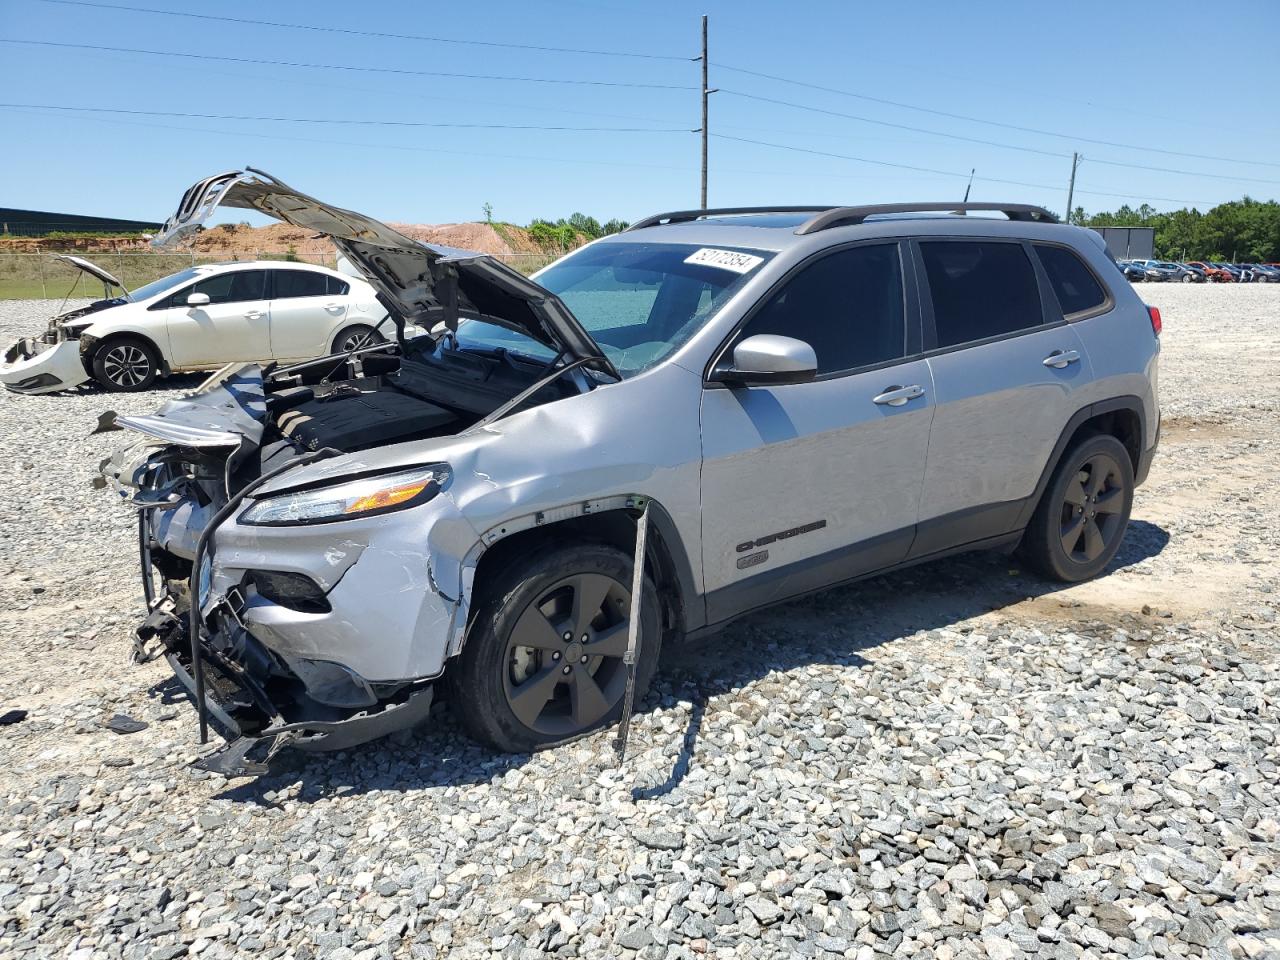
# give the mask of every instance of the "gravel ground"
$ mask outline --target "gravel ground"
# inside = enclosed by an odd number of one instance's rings
[[[345,754],[303,759],[256,781],[225,781],[188,768],[198,754],[192,713],[160,666],[132,667],[126,659],[139,601],[131,513],[88,482],[121,435],[88,436],[101,410],[150,411],[170,390],[135,396],[0,397],[0,709],[27,708],[27,720],[0,729],[0,953],[3,957],[540,957],[996,957],[1280,957],[1280,675],[1276,628],[1280,499],[1280,287],[1169,286],[1142,288],[1164,314],[1164,441],[1148,485],[1140,490],[1127,543],[1106,578],[1065,590],[1027,575],[1009,558],[975,554],[867,582],[744,620],[707,645],[672,656],[633,729],[633,759],[616,771],[606,735],[530,757],[495,756],[464,741],[444,706],[425,730]],[[0,302],[0,340],[38,328],[47,303]],[[147,729],[123,737],[101,726],[116,712],[145,720]]]

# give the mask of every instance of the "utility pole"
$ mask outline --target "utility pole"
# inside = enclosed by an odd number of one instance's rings
[[[1071,223],[1072,208],[1076,172],[1080,159],[1078,152],[1073,152],[1073,158],[1067,198],[1067,208],[1064,222]]]
[[[711,91],[708,87],[708,15],[702,15],[701,20],[701,136],[701,174],[700,207],[705,210],[708,205],[708,191],[707,187],[708,173],[708,98]]]

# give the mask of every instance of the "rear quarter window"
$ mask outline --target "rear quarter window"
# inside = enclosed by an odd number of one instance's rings
[[[1064,316],[1069,317],[1097,309],[1107,303],[1108,295],[1091,270],[1074,252],[1064,247],[1037,244],[1033,246],[1042,264],[1060,304]]]

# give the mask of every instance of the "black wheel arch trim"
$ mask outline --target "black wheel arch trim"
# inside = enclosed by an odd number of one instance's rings
[[[1138,460],[1134,465],[1135,487],[1145,481],[1156,449],[1155,444],[1148,445],[1149,430],[1142,399],[1133,395],[1126,395],[1094,402],[1080,409],[1069,419],[1044,467],[1040,478],[1032,495],[1026,499],[1017,523],[1018,528],[1025,527],[1048,486],[1053,473],[1066,451],[1072,438],[1081,426],[1088,421],[1102,415],[1119,411],[1133,412],[1139,421],[1139,439]]]
[[[697,587],[687,545],[681,536],[677,525],[664,505],[652,497],[635,495],[634,499],[643,499],[648,505],[651,525],[649,550],[650,562],[656,549],[662,549],[670,563],[679,595],[674,603],[684,632],[699,629],[705,625],[707,619],[705,594]],[[537,530],[551,532],[566,524],[578,522],[589,522],[594,518],[623,515],[634,528],[636,515],[634,507],[619,507],[598,511],[585,511],[544,523],[536,520],[534,526],[514,529],[495,539],[485,538],[483,550],[476,554],[474,562],[479,565],[487,554],[510,538]],[[546,508],[528,516],[537,517],[558,512],[555,508]],[[472,586],[471,602],[473,607],[478,582]],[[564,505],[568,507],[581,507],[582,502]]]

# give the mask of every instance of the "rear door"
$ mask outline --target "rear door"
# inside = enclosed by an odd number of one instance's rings
[[[707,384],[701,404],[704,573],[709,621],[715,622],[776,600],[826,586],[903,560],[914,536],[934,401],[928,365],[920,356],[920,338],[914,284],[906,282],[900,243],[878,242],[826,251],[801,266],[769,293],[724,350],[731,358],[733,344],[755,334],[778,334],[804,340],[814,348],[818,362],[818,378],[805,383],[747,387]]]
[[[1045,274],[1030,245],[1018,240],[981,239],[913,240],[921,281],[925,341],[934,388],[936,409],[930,439],[918,533],[912,557],[1011,532],[1035,489],[1054,447],[1070,418],[1085,401],[1079,392],[1091,381],[1090,363],[1082,342],[1058,308]]]
[[[270,334],[272,357],[279,360],[296,360],[307,359],[328,353],[334,336],[345,322],[349,305],[349,283],[316,271],[280,268],[270,270],[271,296]]]
[[[214,273],[177,292],[167,301],[166,322],[173,366],[198,368],[216,366],[229,362],[262,360],[271,357],[269,306],[265,290],[266,270],[248,269]],[[188,306],[186,302],[192,293],[205,293],[209,298],[209,304],[198,307]]]

